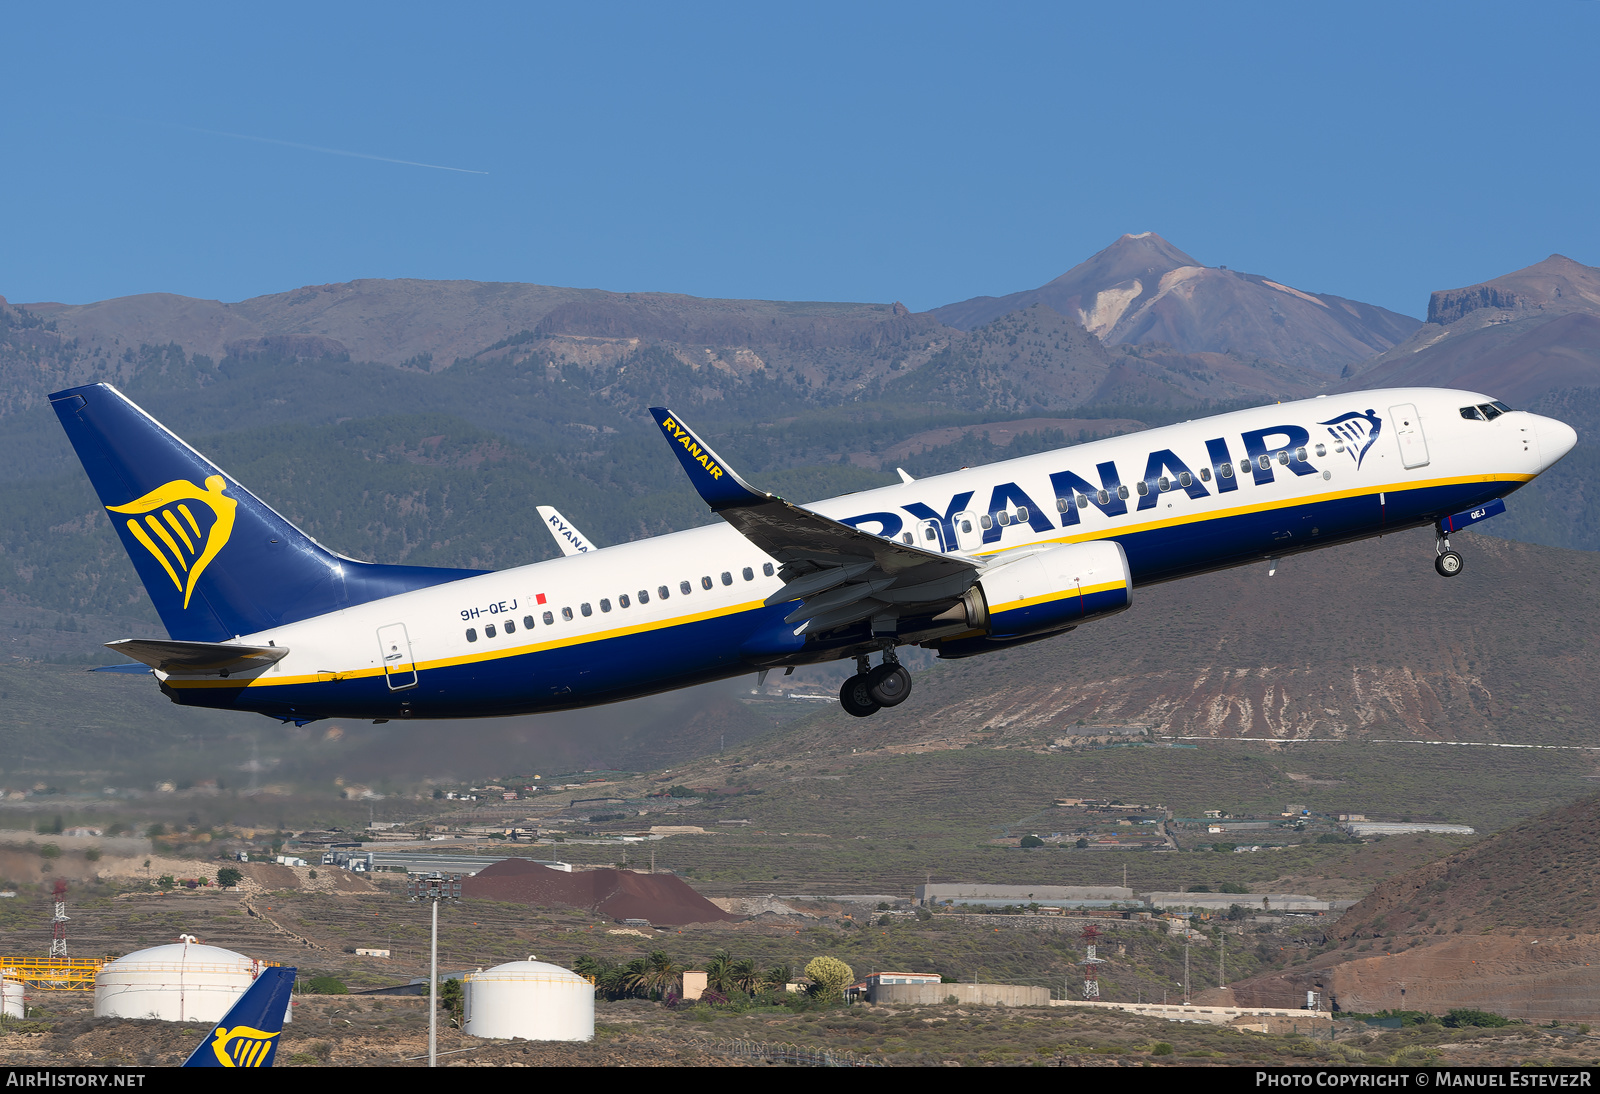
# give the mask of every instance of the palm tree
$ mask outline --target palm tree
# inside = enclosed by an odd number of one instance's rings
[[[735,964],[730,953],[725,950],[719,950],[713,954],[706,964],[707,987],[724,995],[734,990],[734,972]]]
[[[684,966],[677,964],[663,951],[654,951],[647,957],[630,963],[630,973],[634,964],[642,964],[641,972],[632,979],[643,992],[653,998],[658,998],[680,984]]]
[[[763,986],[763,977],[758,971],[754,959],[746,959],[733,964],[731,971],[731,980],[739,991],[752,995],[758,994]]]

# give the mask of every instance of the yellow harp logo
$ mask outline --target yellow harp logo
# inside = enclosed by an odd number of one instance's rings
[[[216,1027],[211,1047],[221,1067],[259,1067],[278,1033],[268,1033],[248,1026],[240,1025],[232,1028]]]
[[[226,484],[221,475],[207,477],[204,490],[185,480],[173,480],[126,504],[106,507],[110,511],[144,518],[126,520],[127,531],[158,561],[183,596],[185,610],[200,575],[228,541],[233,528],[237,501],[224,495]],[[200,510],[201,519],[197,519],[195,510]],[[202,518],[208,526],[202,530]]]

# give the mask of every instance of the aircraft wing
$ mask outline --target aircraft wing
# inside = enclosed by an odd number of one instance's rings
[[[547,529],[551,533],[563,555],[570,556],[585,553],[595,548],[592,542],[587,540],[573,525],[570,521],[551,506],[539,505],[536,510]]]
[[[873,617],[875,632],[879,631],[878,618],[924,611],[953,602],[975,582],[980,564],[963,556],[941,554],[865,532],[751,487],[668,408],[650,409],[696,489],[711,508],[753,544],[779,562],[785,586],[766,600],[769,605],[800,599],[805,602],[785,619],[789,623],[807,620],[806,628],[815,632]]]

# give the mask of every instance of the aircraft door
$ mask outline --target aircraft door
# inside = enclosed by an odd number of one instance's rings
[[[956,513],[951,519],[956,538],[955,549],[966,554],[977,550],[982,546],[982,532],[978,514],[968,511]]]
[[[915,539],[916,545],[927,550],[942,552],[946,550],[940,522],[936,520],[924,520],[919,522],[916,528]]]
[[[377,632],[387,685],[391,691],[402,690],[417,686],[418,678],[405,624],[397,623],[380,627]]]
[[[1404,468],[1409,469],[1428,466],[1430,459],[1417,410],[1414,404],[1402,404],[1389,408],[1390,419],[1395,429]]]

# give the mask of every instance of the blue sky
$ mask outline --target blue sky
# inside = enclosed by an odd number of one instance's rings
[[[1154,230],[1199,259],[1421,315],[1430,290],[1478,282],[1559,252],[1600,266],[1597,4],[811,5],[37,5],[8,8],[0,80],[0,296],[75,302],[159,290],[227,300],[357,277],[466,278],[777,299],[901,300],[914,309],[1040,285],[1126,232]]]

